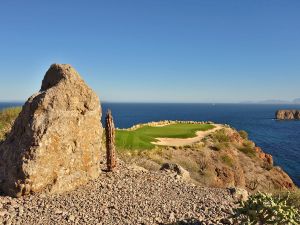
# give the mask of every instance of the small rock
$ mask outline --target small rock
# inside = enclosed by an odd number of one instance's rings
[[[175,216],[173,212],[171,212],[171,214],[169,216],[169,220],[172,222],[176,221],[175,220]]]
[[[71,215],[68,216],[68,221],[71,222],[75,221],[75,216]]]
[[[63,211],[59,209],[55,209],[54,213],[57,214],[62,214],[63,212]]]
[[[232,196],[235,201],[247,201],[248,199],[248,195],[249,197],[247,190],[241,188],[233,187],[234,188],[229,188],[229,190]]]
[[[234,223],[233,222],[232,219],[224,218],[223,218],[219,221],[223,224],[229,225]]]

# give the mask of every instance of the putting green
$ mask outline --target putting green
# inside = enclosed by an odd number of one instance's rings
[[[156,138],[188,138],[195,137],[197,131],[206,131],[215,127],[210,124],[192,124],[178,123],[164,126],[153,127],[151,126],[143,126],[135,130],[130,131],[128,130],[116,130],[116,145],[118,149],[150,149],[156,146],[150,142],[156,142]]]

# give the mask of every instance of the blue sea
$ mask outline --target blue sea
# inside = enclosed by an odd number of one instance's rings
[[[248,132],[250,138],[267,153],[272,154],[275,164],[282,167],[292,178],[297,185],[300,186],[300,121],[280,121],[274,120],[276,110],[281,109],[300,109],[300,105],[278,105],[246,104],[187,104],[143,103],[102,103],[103,116],[107,109],[111,109],[113,114],[116,127],[121,128],[127,128],[137,123],[142,123],[151,121],[166,120],[182,120],[213,121],[217,123],[223,123],[228,124],[239,130],[244,130]],[[14,105],[20,105],[20,103],[0,103],[0,109],[6,107]]]

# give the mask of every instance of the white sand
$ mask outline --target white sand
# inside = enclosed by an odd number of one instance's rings
[[[196,137],[188,138],[156,138],[157,141],[151,143],[156,145],[171,146],[181,146],[190,145],[199,142],[206,136],[218,130],[223,128],[223,125],[219,124],[212,124],[216,127],[215,128],[205,131],[197,131],[196,133]]]

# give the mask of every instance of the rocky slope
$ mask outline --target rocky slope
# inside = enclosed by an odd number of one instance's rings
[[[300,118],[300,110],[278,110],[275,115],[276,119],[283,120],[299,120]]]
[[[234,129],[228,126],[223,126],[223,129],[218,130],[202,139],[203,140],[190,146],[168,147],[158,146],[152,150],[139,151],[119,150],[119,154],[121,158],[129,163],[133,163],[151,170],[160,170],[162,163],[171,163],[179,165],[189,172],[191,177],[194,182],[201,186],[217,187],[221,188],[234,187],[240,187],[245,189],[250,192],[262,191],[269,192],[285,189],[291,190],[296,187],[290,177],[280,168],[273,165],[273,160],[272,156],[263,152],[261,148],[257,147],[254,142],[248,140],[246,132],[238,132]]]
[[[25,196],[15,199],[8,197],[0,197],[0,223],[7,224],[107,224],[174,224],[179,221],[183,224],[216,224],[229,223],[227,218],[232,212],[232,207],[234,207],[234,201],[228,189],[202,188],[184,180],[180,177],[170,172],[156,172],[146,171],[138,167],[132,167],[118,161],[118,171],[111,173],[103,172],[98,179],[91,181],[86,185],[80,187],[76,190],[61,194],[50,195],[40,194]]]

